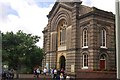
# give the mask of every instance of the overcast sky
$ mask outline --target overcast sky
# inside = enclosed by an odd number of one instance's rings
[[[42,32],[44,28],[45,27],[46,27],[48,20],[46,16],[52,8],[54,4],[55,0],[0,0],[0,28],[1,32],[8,32],[6,31],[11,32],[9,31],[17,32],[18,30],[22,30],[23,32],[28,33],[35,35],[41,36],[40,42],[36,44],[38,45],[38,46],[42,48],[43,46],[43,36]],[[115,1],[113,0],[82,0],[83,3],[81,4],[86,5],[91,7],[93,6],[103,10],[108,11],[115,13]]]

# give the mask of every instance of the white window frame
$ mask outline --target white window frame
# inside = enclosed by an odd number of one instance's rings
[[[83,54],[83,65],[82,69],[88,69],[88,55],[87,54]],[[85,56],[87,56],[86,59],[86,65],[84,65],[85,63],[85,58],[84,60]]]
[[[106,30],[104,29],[102,29],[101,34],[101,44],[100,48],[107,48],[106,45]]]
[[[83,33],[82,37],[83,41],[82,39],[83,43],[82,41],[83,45],[82,48],[88,48],[88,31],[85,27],[85,29],[83,29]],[[85,34],[85,33],[86,33],[87,34]],[[86,38],[85,36],[86,35]]]

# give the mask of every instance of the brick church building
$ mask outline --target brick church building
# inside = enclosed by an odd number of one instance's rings
[[[92,71],[97,70],[101,71],[102,70],[104,71],[116,69],[116,65],[115,45],[115,18],[114,13],[101,10],[94,7],[90,7],[83,5],[82,4],[81,0],[80,2],[56,2],[53,7],[52,9],[47,16],[48,18],[48,23],[46,27],[45,27],[43,31],[44,39],[43,48],[44,46],[44,58],[42,62],[42,67],[46,66],[50,68],[53,67],[53,68],[56,67],[57,69],[64,68],[67,74],[76,75],[79,70]]]

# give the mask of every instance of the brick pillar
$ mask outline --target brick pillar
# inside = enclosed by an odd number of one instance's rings
[[[78,45],[78,40],[77,39],[79,34],[77,34],[78,30],[79,23],[78,19],[77,19],[79,15],[79,11],[80,3],[76,2],[73,3],[72,14],[72,20],[71,18],[72,22],[71,35],[72,36],[71,39],[71,51],[68,51],[67,54],[67,61],[66,59],[67,63],[66,61],[67,72],[69,72],[71,74],[75,75],[75,74],[77,70],[77,60],[76,58],[77,54],[77,50],[76,52]],[[71,59],[72,57],[72,61]]]
[[[99,27],[98,27],[96,22],[93,20],[91,20],[88,33],[89,45],[88,44],[89,48],[89,53],[90,51],[89,56],[89,63],[88,61],[89,65],[89,67],[88,65],[89,69],[93,69],[91,70],[96,69],[97,69],[99,63],[98,60],[99,57],[96,55],[98,55],[99,45],[99,34],[100,36],[99,31]]]

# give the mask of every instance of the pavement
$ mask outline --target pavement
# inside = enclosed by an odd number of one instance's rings
[[[16,74],[14,74],[14,79],[8,79],[11,80],[51,80],[51,76],[47,75],[44,75],[40,74],[38,79],[37,76],[36,78],[34,74],[19,74],[19,76]]]

